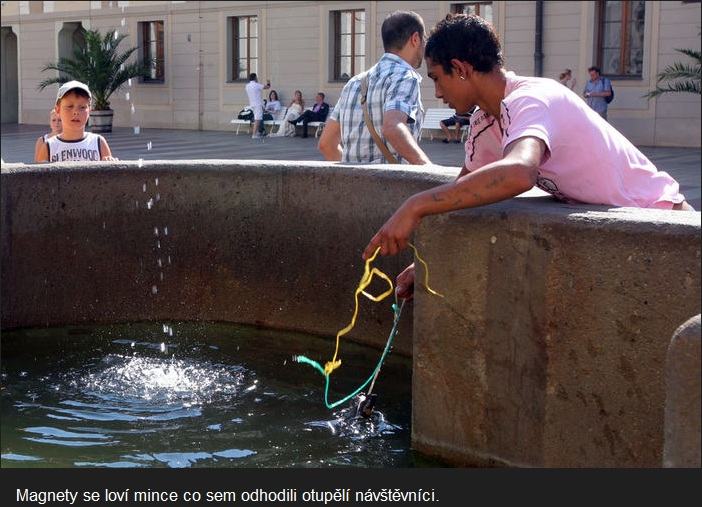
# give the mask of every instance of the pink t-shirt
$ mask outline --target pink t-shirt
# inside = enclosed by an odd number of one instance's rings
[[[538,187],[567,202],[648,208],[672,208],[673,204],[684,201],[677,182],[666,172],[661,171],[626,138],[592,109],[572,91],[551,79],[518,76],[508,71],[505,97],[502,102],[499,121],[480,109],[472,115],[470,134],[465,145],[466,154],[465,165],[471,171],[500,159],[506,146],[518,138],[533,136],[543,141],[548,150],[547,160],[540,166],[537,181]]]

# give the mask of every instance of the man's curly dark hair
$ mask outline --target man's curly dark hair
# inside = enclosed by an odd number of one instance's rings
[[[431,58],[434,63],[441,64],[446,74],[452,74],[451,59],[457,59],[469,63],[478,72],[486,73],[503,64],[503,59],[500,42],[491,24],[482,18],[474,15],[450,14],[436,25],[428,39],[425,50],[425,57]]]

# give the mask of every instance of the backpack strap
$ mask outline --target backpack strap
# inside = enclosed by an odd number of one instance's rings
[[[361,81],[361,102],[365,124],[378,148],[379,148],[387,161],[392,164],[398,164],[399,162],[386,146],[375,129],[370,119],[367,103],[368,83],[368,73],[365,73]]]

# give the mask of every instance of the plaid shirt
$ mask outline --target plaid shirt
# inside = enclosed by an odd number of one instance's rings
[[[369,71],[367,102],[370,119],[376,130],[382,139],[382,130],[383,112],[391,110],[399,110],[408,116],[407,126],[414,137],[419,141],[424,113],[421,101],[420,86],[422,78],[410,65],[397,55],[385,53]],[[328,118],[340,123],[341,143],[343,149],[342,162],[370,164],[388,163],[376,145],[364,122],[363,111],[360,101],[361,81],[365,73],[354,76],[344,87],[339,100]],[[403,160],[387,141],[386,145],[401,163]]]

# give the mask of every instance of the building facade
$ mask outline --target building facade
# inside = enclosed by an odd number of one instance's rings
[[[126,86],[110,98],[116,126],[218,130],[230,130],[229,120],[246,104],[245,84],[249,72],[257,72],[262,82],[269,78],[284,104],[289,102],[295,89],[300,89],[309,104],[319,90],[326,93],[328,102],[334,105],[347,78],[371,66],[383,52],[380,30],[384,17],[399,7],[420,13],[429,30],[450,11],[478,13],[493,23],[503,44],[506,67],[523,75],[540,75],[557,79],[562,69],[571,68],[577,81],[576,89],[580,94],[588,78],[587,68],[597,64],[612,81],[616,94],[609,111],[609,121],[638,145],[700,147],[702,119],[700,95],[679,93],[648,100],[643,96],[655,87],[657,73],[675,61],[694,63],[674,50],[678,48],[700,49],[700,1],[522,1],[468,2],[438,1],[341,1],[2,1],[1,63],[2,123],[47,123],[47,114],[55,99],[55,85],[39,92],[36,85],[51,74],[40,71],[46,63],[71,54],[81,42],[83,29],[115,30],[128,36],[121,48],[138,46],[137,57],[155,60],[150,76]],[[435,97],[431,80],[424,78],[421,91],[425,108],[444,105]]]

